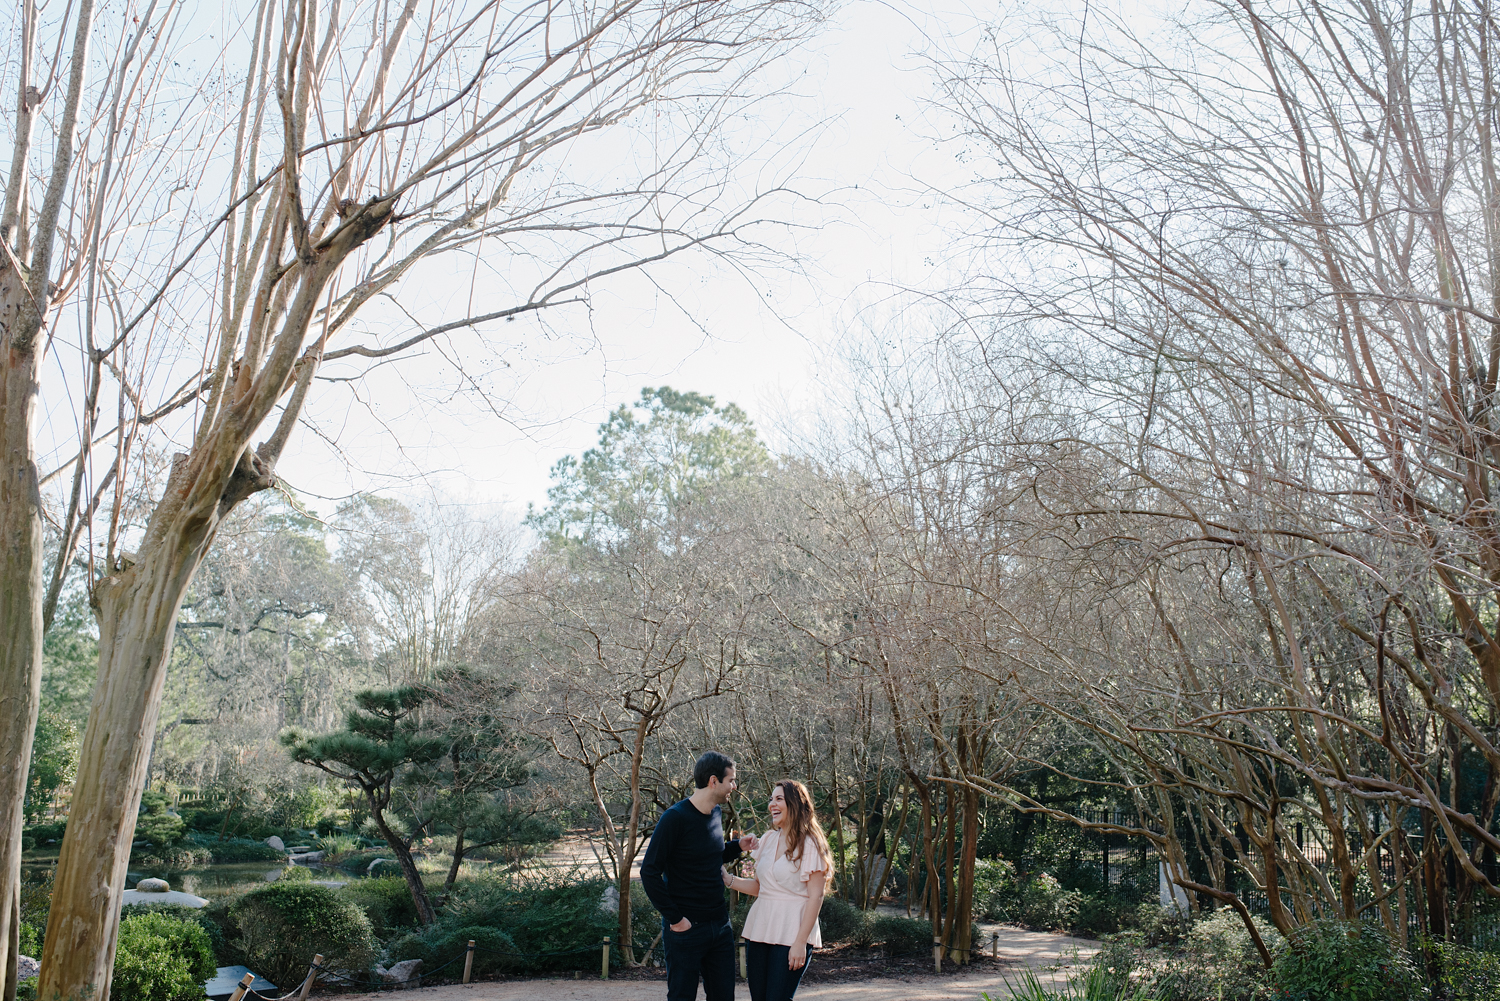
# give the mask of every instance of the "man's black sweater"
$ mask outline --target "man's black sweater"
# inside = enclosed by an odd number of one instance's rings
[[[740,856],[742,851],[738,841],[725,841],[719,806],[715,806],[709,814],[701,813],[689,799],[676,804],[663,813],[656,826],[641,866],[641,880],[647,895],[669,925],[676,924],[685,915],[693,924],[726,920],[728,916],[720,867]]]

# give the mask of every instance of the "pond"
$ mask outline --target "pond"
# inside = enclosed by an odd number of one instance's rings
[[[150,877],[165,879],[171,888],[210,899],[237,895],[269,882],[282,878],[288,868],[269,861],[212,864],[186,869],[155,868],[133,864],[127,872],[125,888],[134,888],[140,879]],[[312,870],[313,880],[325,884],[344,884],[364,877],[334,867],[315,865],[302,867]],[[22,866],[24,877],[29,881],[43,881],[55,863],[28,859]]]
[[[127,874],[126,887],[132,889],[140,879],[151,877],[165,879],[172,889],[194,894],[211,900],[217,897],[238,895],[260,885],[280,879],[287,871],[287,866],[279,866],[272,862],[260,862],[219,863],[186,869],[155,869],[148,867],[132,866]],[[335,867],[314,865],[305,867],[313,870],[313,879],[320,882],[327,881],[343,884],[359,878]]]

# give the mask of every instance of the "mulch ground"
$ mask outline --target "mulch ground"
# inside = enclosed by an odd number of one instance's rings
[[[876,979],[906,979],[918,975],[931,976],[935,974],[931,955],[885,956],[881,950],[844,945],[816,951],[803,979],[803,983],[846,983]],[[968,965],[944,962],[942,975],[977,974],[1002,971],[1014,967],[1015,963],[975,954]],[[642,981],[666,981],[665,969],[658,967],[611,970],[611,980]]]

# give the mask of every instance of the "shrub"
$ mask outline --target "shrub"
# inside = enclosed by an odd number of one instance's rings
[[[121,921],[111,992],[120,1001],[192,1001],[203,996],[203,983],[215,974],[216,965],[207,934],[196,922],[185,921],[160,913],[130,915]]]
[[[1048,873],[1042,872],[1022,886],[1019,899],[1019,921],[1026,926],[1043,930],[1058,930],[1071,928],[1075,924],[1082,895],[1079,891],[1064,889],[1056,878]]]
[[[446,947],[455,955],[467,938],[477,938],[466,929],[486,928],[501,932],[511,940],[513,952],[537,958],[515,961],[530,971],[597,968],[601,937],[617,935],[617,917],[599,906],[608,881],[596,878],[580,878],[576,873],[523,880],[488,874],[458,883],[434,926],[402,936],[390,945],[388,952],[391,960],[431,957],[433,962],[446,962],[452,955],[442,955]],[[655,934],[657,929],[648,917],[634,923],[642,948]]]
[[[135,839],[149,841],[154,848],[166,848],[182,838],[186,827],[185,821],[171,810],[171,800],[165,793],[158,790],[148,790],[143,793],[135,828]]]
[[[1076,916],[1071,927],[1073,931],[1095,935],[1101,935],[1117,933],[1128,926],[1139,905],[1137,901],[1126,899],[1116,894],[1102,895],[1082,893],[1079,898]]]
[[[1437,956],[1440,973],[1439,981],[1452,1001],[1500,1001],[1500,955],[1442,942],[1435,942],[1430,945]]]
[[[822,903],[819,916],[820,927],[824,940],[829,943],[854,941],[866,934],[866,914],[853,905],[837,897],[827,896]]]
[[[1417,971],[1411,959],[1393,945],[1381,929],[1373,925],[1321,920],[1295,929],[1277,956],[1273,969],[1273,979],[1276,989],[1286,997],[1304,1001],[1396,1001],[1419,996],[1421,988]]]
[[[525,964],[511,936],[498,929],[481,925],[470,925],[450,929],[438,926],[422,931],[409,932],[393,941],[387,950],[393,960],[421,959],[425,970],[434,970],[463,953],[471,939],[477,943],[472,972],[479,975],[516,971],[524,968]]]
[[[277,882],[248,892],[231,906],[229,916],[239,935],[232,944],[245,959],[247,964],[280,986],[302,981],[315,953],[323,953],[328,969],[364,970],[375,956],[375,942],[369,918],[360,908],[331,889],[310,882]]]
[[[28,922],[22,921],[19,925],[19,941],[18,950],[20,954],[35,958],[40,955],[41,945],[41,935],[37,928]]]
[[[930,921],[891,915],[879,915],[870,922],[872,940],[880,943],[888,955],[895,956],[931,952],[933,939],[932,925]]]
[[[189,832],[184,839],[184,843],[208,849],[211,853],[214,862],[223,863],[235,862],[274,861],[285,862],[287,857],[285,853],[275,849],[261,841],[244,838],[230,838],[220,839],[213,835],[199,832]]]
[[[383,939],[399,931],[416,926],[419,922],[416,906],[404,877],[398,875],[366,878],[352,881],[337,891],[342,897],[358,905],[368,917],[376,935]]]
[[[55,841],[60,844],[66,829],[67,821],[65,819],[54,823],[33,825],[25,828],[25,835],[34,839],[37,845],[42,846],[49,841]]]
[[[225,944],[223,930],[203,908],[195,908],[174,904],[150,903],[124,905],[121,911],[122,918],[152,914],[160,915],[179,921],[193,923],[202,928],[207,937],[210,948],[215,956],[222,952]]]
[[[342,834],[330,834],[319,838],[314,841],[315,847],[325,853],[324,862],[335,862],[341,857],[357,851],[359,847],[359,840],[352,835]]]

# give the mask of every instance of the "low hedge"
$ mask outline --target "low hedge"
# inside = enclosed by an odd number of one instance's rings
[[[281,987],[302,981],[316,953],[324,954],[326,969],[365,970],[376,956],[376,942],[368,916],[358,906],[338,895],[333,889],[306,881],[279,881],[248,892],[229,907],[229,921],[238,933],[231,944],[248,965]]]
[[[131,914],[121,920],[110,995],[120,1001],[194,1001],[203,997],[203,983],[215,975],[216,961],[207,933],[199,924],[162,913]]]

